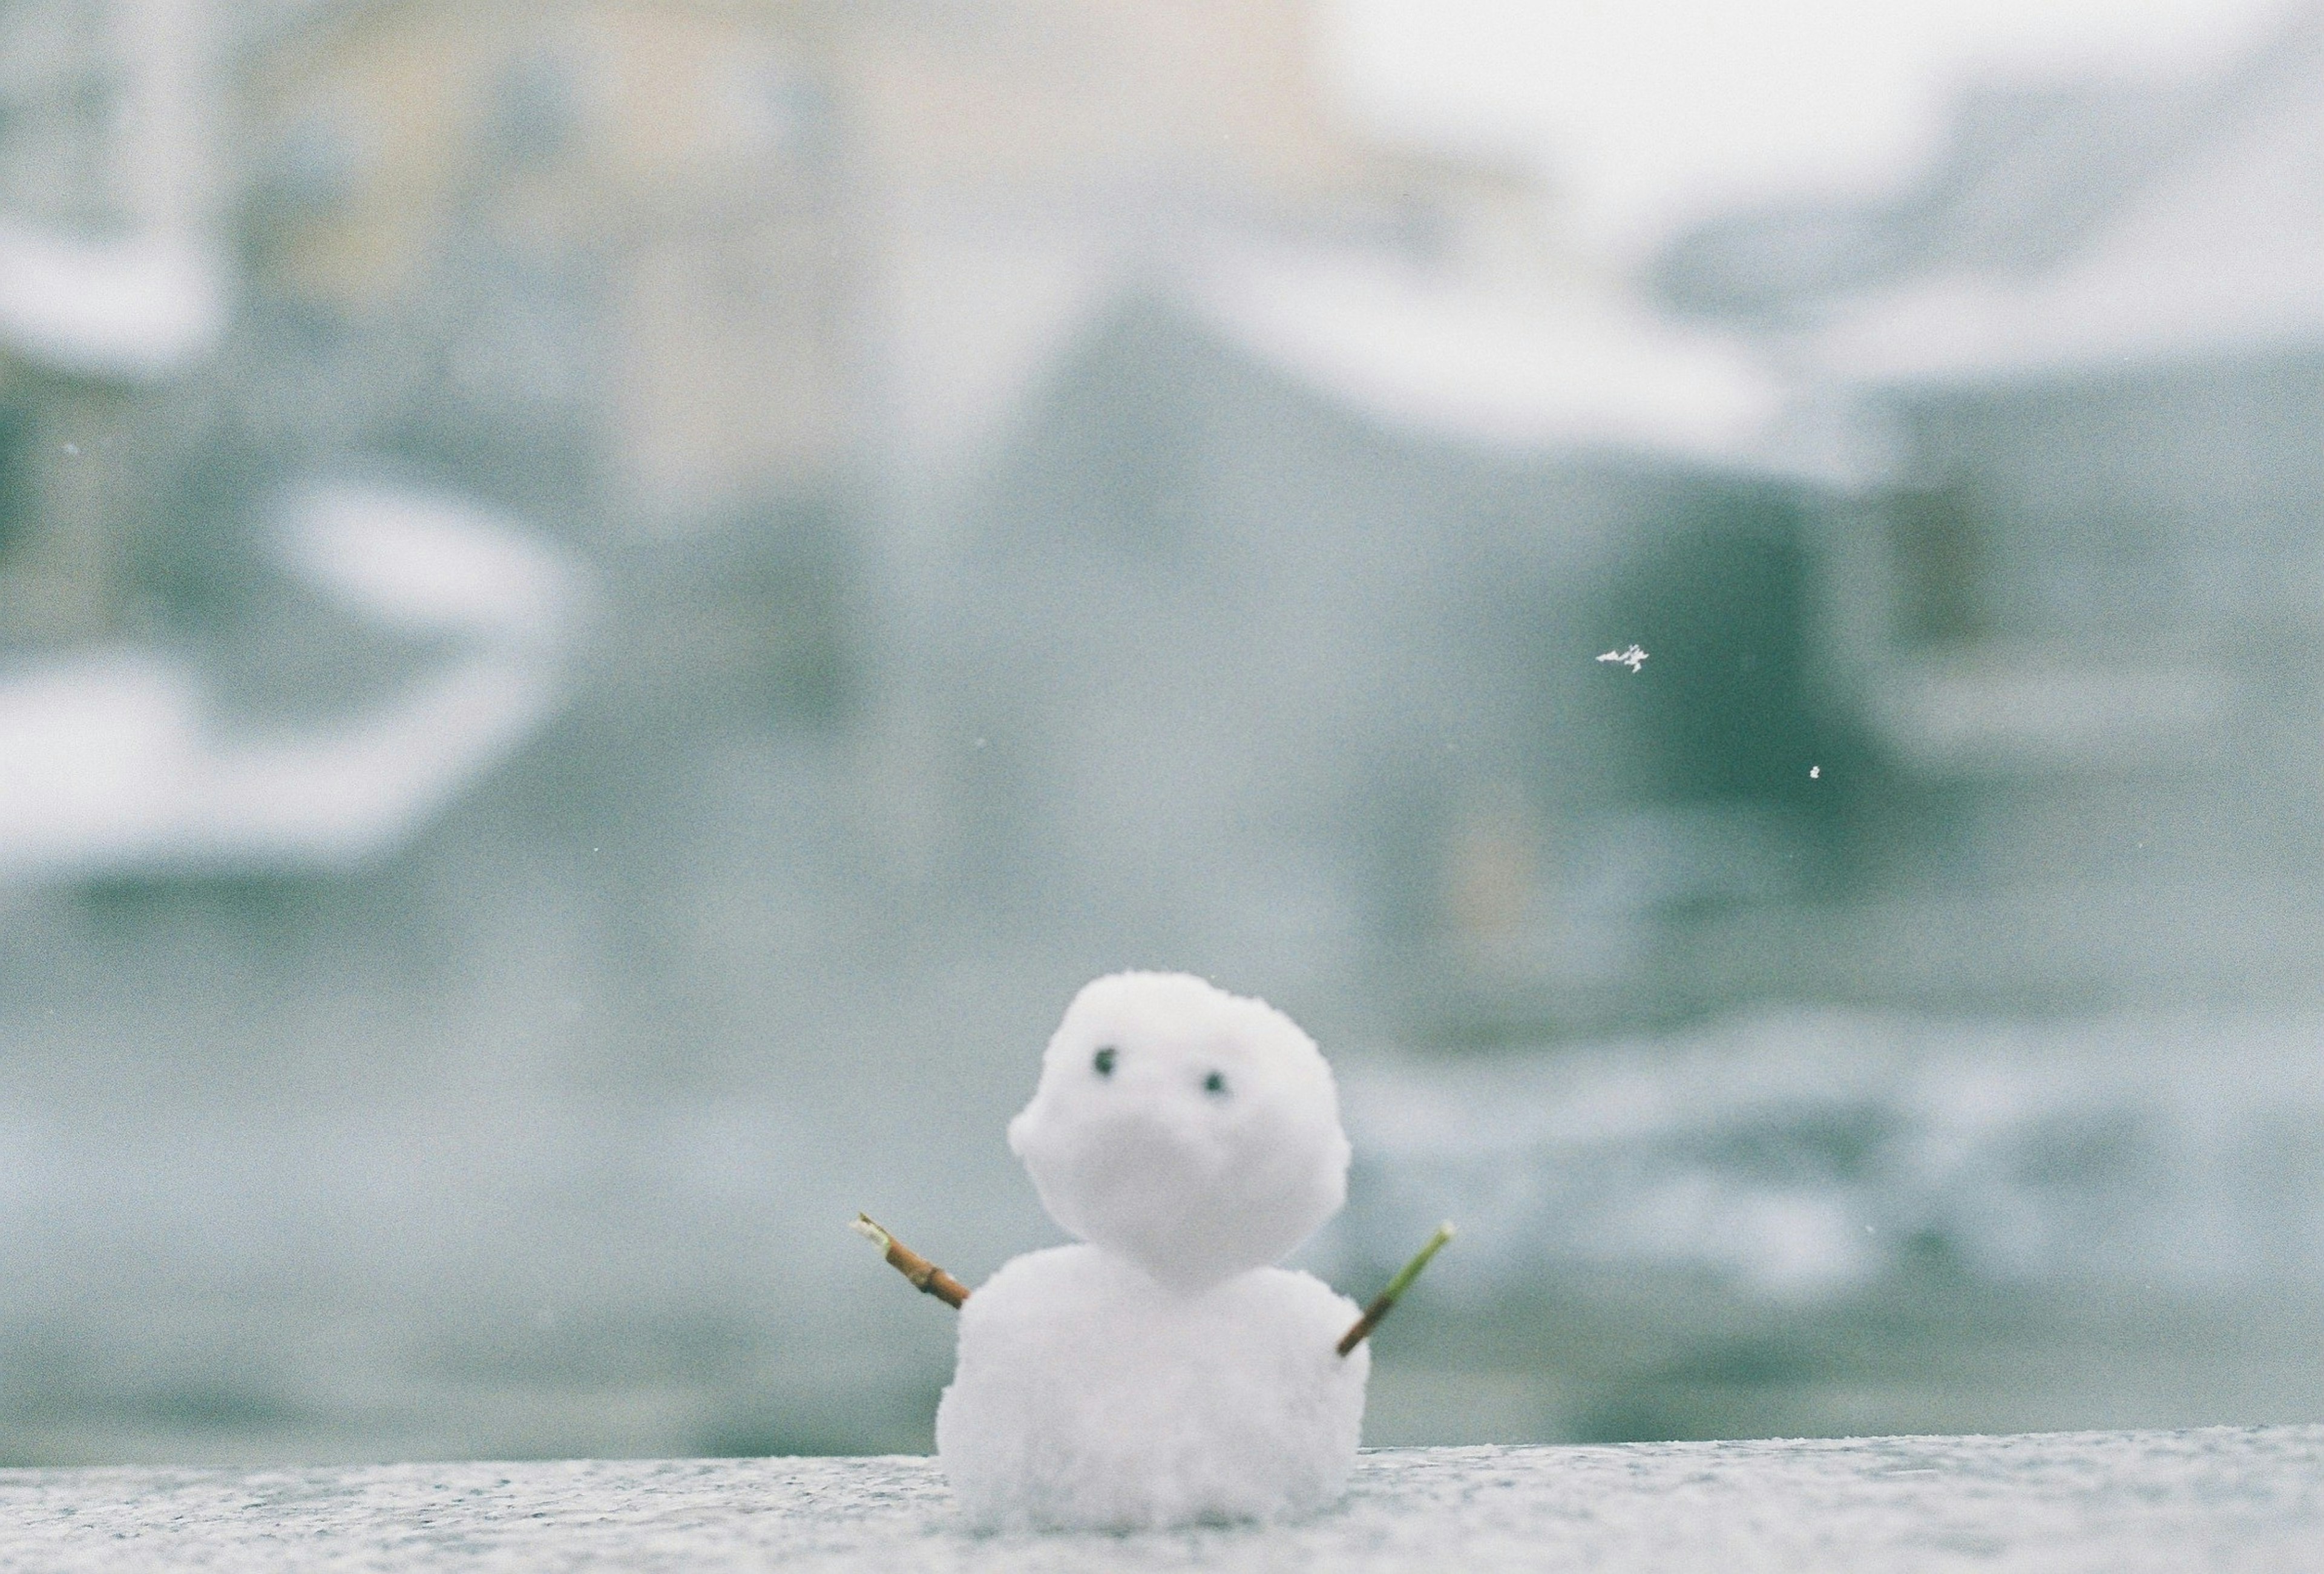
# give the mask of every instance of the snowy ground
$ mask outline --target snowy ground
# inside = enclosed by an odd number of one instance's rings
[[[2208,1571],[2324,1569],[2324,1427],[2167,1432],[1392,1450],[1365,1455],[1345,1505],[1300,1525],[1217,1527],[1160,1534],[974,1537],[963,1532],[934,1461],[914,1457],[433,1465],[258,1471],[103,1470],[0,1472],[0,1570],[203,1567],[245,1569],[847,1569],[1077,1570],[1180,1569],[1526,1569],[1874,1574],[1880,1570]]]

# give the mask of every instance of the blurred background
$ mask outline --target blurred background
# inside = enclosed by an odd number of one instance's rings
[[[2283,4],[1462,0],[8,0],[0,5],[0,1465],[926,1450],[952,1324],[844,1229],[860,1207],[969,1280],[1056,1237],[1001,1139],[1072,990],[1120,966],[1187,968],[1291,1010],[1333,1056],[1357,1154],[1349,1209],[1301,1257],[1360,1300],[1444,1216],[1466,1230],[1379,1337],[1368,1441],[1389,1444],[2149,1426],[2324,1419],[2324,9]]]

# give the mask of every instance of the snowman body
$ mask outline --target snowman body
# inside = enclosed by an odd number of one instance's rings
[[[956,1371],[936,1415],[938,1455],[968,1517],[984,1527],[1123,1529],[1294,1515],[1328,1505],[1342,1493],[1359,1443],[1370,1350],[1335,1350],[1360,1309],[1310,1275],[1270,1266],[1342,1205],[1348,1155],[1329,1070],[1311,1040],[1283,1014],[1185,975],[1130,973],[1098,980],[1077,995],[1045,1055],[1041,1084],[1009,1134],[1051,1216],[1084,1242],[1016,1257],[973,1293],[962,1312]]]
[[[1290,1515],[1322,1508],[1340,1496],[1359,1443],[1370,1357],[1366,1346],[1342,1358],[1333,1347],[1359,1310],[1309,1274],[1259,1267],[1189,1295],[1168,1289],[1117,1254],[1083,1243],[1019,1256],[977,1290],[963,1311],[956,1374],[937,1413],[937,1447],[956,1495],[973,1520],[995,1528],[1056,1526],[1113,1530]]]

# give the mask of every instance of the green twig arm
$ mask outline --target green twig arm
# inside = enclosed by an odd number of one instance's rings
[[[1418,1251],[1391,1280],[1386,1288],[1366,1307],[1361,1316],[1340,1340],[1336,1348],[1339,1356],[1345,1358],[1373,1331],[1436,1253],[1455,1236],[1454,1227],[1449,1222],[1441,1225]]]

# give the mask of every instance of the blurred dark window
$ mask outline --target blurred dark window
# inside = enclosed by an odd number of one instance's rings
[[[106,62],[112,52],[106,8],[95,5],[13,5],[0,8],[0,198],[15,215],[95,228],[117,221],[111,128],[117,117],[120,85]]]
[[[1958,483],[1902,490],[1892,494],[1887,508],[1888,531],[1896,567],[1898,631],[1907,643],[1917,646],[1962,645],[1988,633],[1988,618],[1979,585],[1986,549],[1983,520],[1969,490]]]
[[[303,118],[285,131],[264,161],[253,186],[252,203],[254,217],[309,217],[338,208],[352,196],[364,158],[356,134],[343,115],[318,113]]]
[[[1674,520],[1662,543],[1636,556],[1619,573],[1613,621],[1647,650],[1659,681],[1617,688],[1661,797],[1673,803],[1780,802],[1818,796],[1804,773],[1809,760],[1832,758],[1808,676],[1807,631],[1811,624],[1803,511],[1799,499],[1779,489],[1709,486],[1702,500]]]
[[[746,145],[756,152],[804,162],[819,155],[830,140],[834,112],[827,89],[806,70],[788,60],[762,55],[729,61],[722,96],[727,119]]]
[[[503,71],[495,87],[491,127],[493,136],[502,154],[517,163],[538,163],[552,159],[563,151],[577,128],[579,115],[578,91],[573,70],[565,62],[543,54],[515,60]]]
[[[38,517],[37,499],[31,459],[32,425],[22,410],[0,409],[0,561],[12,557],[31,536]]]
[[[858,677],[849,631],[858,613],[858,570],[844,511],[824,502],[791,500],[767,502],[739,514],[726,529],[690,547],[643,557],[632,566],[637,576],[623,592],[641,611],[622,638],[629,690],[624,702],[665,722],[699,721],[706,716],[758,716],[781,728],[825,733],[849,721]]]
[[[848,640],[853,571],[844,519],[829,505],[816,504],[779,511],[749,569],[737,576],[747,603],[761,609],[756,615],[760,654],[756,664],[764,682],[767,708],[779,721],[809,729],[828,729],[847,719],[853,677]]]

